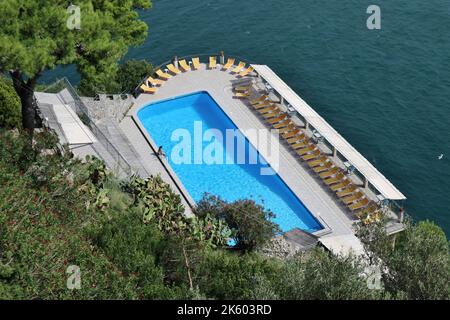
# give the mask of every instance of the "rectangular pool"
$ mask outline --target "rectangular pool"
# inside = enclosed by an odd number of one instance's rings
[[[137,114],[140,121],[156,144],[163,147],[171,166],[193,199],[198,202],[206,192],[218,196],[227,201],[234,201],[240,199],[252,199],[276,214],[275,221],[284,233],[296,227],[309,232],[313,232],[323,229],[321,225],[278,175],[261,175],[261,168],[271,168],[264,159],[247,139],[243,138],[247,155],[256,155],[257,160],[253,162],[245,161],[244,165],[237,161],[237,149],[232,154],[226,147],[226,129],[237,129],[236,126],[207,92],[199,92],[187,95],[150,104],[141,108]],[[220,163],[207,163],[203,161],[195,163],[194,147],[192,147],[191,163],[181,163],[177,157],[171,157],[172,153],[179,149],[181,138],[175,139],[171,136],[176,132],[191,133],[193,146],[195,127],[199,125],[200,120],[203,134],[209,129],[219,130],[209,132],[222,132],[223,139],[212,136],[209,141],[200,141],[203,150],[214,141],[216,151],[220,149],[225,160]]]

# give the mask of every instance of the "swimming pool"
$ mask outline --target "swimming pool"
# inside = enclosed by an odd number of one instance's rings
[[[203,196],[205,192],[218,196],[227,201],[249,198],[254,200],[276,214],[275,222],[279,225],[282,231],[288,231],[294,228],[299,228],[309,232],[313,232],[323,229],[321,225],[278,175],[261,175],[261,169],[270,167],[250,142],[244,137],[245,153],[249,159],[253,157],[254,162],[246,161],[242,164],[237,158],[238,138],[235,137],[234,153],[226,146],[226,129],[237,129],[236,126],[207,92],[195,93],[149,104],[138,111],[137,115],[142,124],[157,145],[163,147],[171,166],[193,199],[198,202]],[[190,150],[192,154],[187,155],[180,151],[181,156],[190,156],[191,162],[183,161],[171,155],[179,155],[175,150],[179,150],[181,139],[176,133],[189,133],[192,138],[191,142],[194,146],[194,132],[198,129],[200,124],[203,134],[210,129],[215,129],[209,141],[196,141],[204,149],[213,142],[216,150],[220,150],[223,157],[222,163],[211,163],[207,161],[197,161],[194,149]],[[225,139],[220,139],[220,132]]]

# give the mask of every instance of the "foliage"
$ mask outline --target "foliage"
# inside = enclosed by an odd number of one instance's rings
[[[20,100],[11,84],[3,77],[0,74],[0,127],[8,128],[21,127],[21,111]]]
[[[142,223],[141,216],[142,212],[136,207],[132,206],[132,199],[119,191],[113,189],[111,185],[108,189],[111,201],[106,214],[94,225],[90,227],[88,233],[95,246],[105,253],[124,275],[132,277],[133,281],[133,290],[137,292],[140,299],[161,299],[188,298],[187,287],[170,286],[166,284],[164,271],[159,264],[160,256],[166,251],[167,240],[155,224]]]
[[[226,241],[230,234],[228,227],[221,221],[213,218],[209,215],[205,215],[201,217],[194,216],[189,218],[184,215],[184,208],[182,205],[180,197],[172,191],[167,183],[163,182],[160,176],[154,176],[145,180],[134,177],[127,188],[135,195],[135,204],[142,204],[144,208],[143,220],[145,224],[151,221],[156,221],[160,230],[165,234],[176,235],[203,242],[213,247],[226,245]]]
[[[275,286],[281,299],[330,299],[334,300],[353,299],[369,299],[374,298],[378,291],[368,289],[367,280],[362,275],[364,271],[364,267],[356,257],[350,256],[345,257],[335,256],[319,248],[307,254],[301,254],[286,263]]]
[[[0,193],[0,297],[19,299],[48,298],[56,299],[137,298],[136,294],[131,290],[127,280],[109,260],[106,256],[96,250],[84,237],[83,225],[93,218],[93,212],[86,210],[84,204],[91,195],[79,191],[80,186],[90,183],[85,165],[77,161],[44,150],[54,150],[53,138],[48,137],[49,133],[36,134],[31,149],[24,149],[24,146],[29,146],[28,136],[10,132],[0,132],[0,179],[2,187]],[[82,290],[67,290],[66,285],[67,276],[66,269],[70,265],[78,265],[82,270]],[[25,173],[34,166],[43,167],[46,177],[37,185],[33,175]],[[31,153],[24,156],[25,150]]]
[[[59,65],[75,64],[82,78],[80,86],[85,93],[92,93],[106,91],[118,69],[118,61],[126,54],[128,47],[141,44],[146,37],[148,28],[146,24],[138,19],[138,12],[134,9],[148,9],[151,5],[151,0],[104,1],[82,0],[77,1],[76,5],[80,7],[81,21],[80,29],[69,29],[66,25],[72,14],[66,10],[70,2],[64,1],[41,1],[25,0],[21,1],[19,6],[15,0],[3,0],[0,9],[0,57],[0,73],[9,73],[12,78],[16,92],[21,98],[24,118],[23,122],[24,128],[30,129],[34,128],[34,112],[32,106],[32,95],[38,79],[45,71],[53,69]]]
[[[118,88],[118,91],[123,92],[129,93],[137,87],[142,79],[147,76],[153,73],[153,67],[150,63],[145,60],[129,60],[122,64],[121,64],[117,73],[116,80]]]
[[[226,215],[235,216],[242,207],[241,201],[231,210],[216,197],[199,203],[200,216],[191,219],[184,217],[181,201],[158,176],[143,180],[135,177],[128,182],[120,182],[106,170],[104,163],[94,158],[88,158],[83,162],[57,152],[55,136],[46,131],[35,134],[30,144],[30,136],[16,131],[0,131],[0,252],[0,299],[196,299],[200,298],[233,299],[449,299],[449,261],[448,242],[441,229],[429,222],[407,223],[405,232],[397,236],[396,246],[386,234],[382,223],[362,226],[359,231],[373,265],[380,265],[382,272],[382,286],[380,290],[369,290],[365,273],[366,264],[355,257],[342,257],[333,255],[319,248],[287,260],[266,258],[254,252],[223,249],[227,240]],[[66,268],[74,264],[81,268],[82,290],[68,290]]]
[[[225,202],[216,196],[206,194],[198,204],[195,210],[196,216],[203,217],[210,215],[225,222],[233,232],[232,237],[235,242],[236,247],[244,251],[251,251],[258,247],[263,245],[275,236],[280,227],[271,220],[276,216],[271,211],[265,210],[263,206],[257,204],[252,200],[240,200],[230,203]]]
[[[206,250],[197,252],[200,257],[198,262],[194,268],[194,282],[206,296],[218,299],[258,299],[254,292],[255,282],[259,279],[273,279],[280,270],[281,263],[278,261],[261,257],[254,253],[239,255],[235,253],[221,250]]]
[[[415,224],[411,221],[406,221],[406,230],[398,235],[395,243],[386,235],[382,226],[366,232],[365,245],[379,262],[384,266],[383,279],[386,289],[394,295],[405,296],[409,299],[450,299],[450,260],[449,243],[442,229],[427,220]],[[367,235],[372,235],[369,242]]]

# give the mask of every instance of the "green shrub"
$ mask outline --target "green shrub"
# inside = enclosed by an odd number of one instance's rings
[[[263,209],[265,208],[251,200],[240,200],[230,203],[225,202],[218,197],[206,194],[198,204],[195,210],[195,214],[200,217],[204,217],[210,215],[225,222],[232,231],[232,237],[235,243],[235,247],[246,252],[251,251],[263,245],[275,236],[280,230],[277,224],[272,221],[275,216],[271,211]]]
[[[281,262],[273,259],[267,259],[253,253],[241,255],[236,253],[222,250],[206,250],[197,252],[198,257],[192,259],[198,261],[194,267],[194,283],[206,296],[218,299],[258,299],[267,298],[269,295],[261,296],[255,292],[255,284],[262,281],[269,282],[281,271]],[[274,298],[276,297],[273,293],[269,297]]]
[[[277,279],[276,291],[281,299],[319,299],[324,300],[371,299],[382,294],[382,290],[373,290],[369,289],[366,278],[362,276],[364,269],[363,265],[353,256],[343,257],[333,255],[320,248],[318,248],[310,252],[298,255],[285,263],[285,264]]]
[[[9,128],[20,128],[22,120],[21,119],[21,104],[20,99],[9,81],[1,76],[0,77],[0,127]]]

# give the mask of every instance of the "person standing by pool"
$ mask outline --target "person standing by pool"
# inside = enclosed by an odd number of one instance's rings
[[[159,157],[163,156],[161,157],[166,157],[166,155],[164,151],[163,152],[163,147],[161,146],[159,146],[157,153],[157,154]]]

